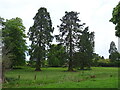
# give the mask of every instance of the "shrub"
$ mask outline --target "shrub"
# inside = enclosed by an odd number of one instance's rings
[[[110,59],[102,59],[98,60],[98,66],[107,67],[120,67],[120,61],[111,62]]]

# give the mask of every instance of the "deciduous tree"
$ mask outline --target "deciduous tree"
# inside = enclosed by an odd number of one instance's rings
[[[3,39],[2,40],[3,42],[3,46],[7,51],[6,55],[10,53],[12,53],[12,55],[11,59],[12,65],[11,65],[12,67],[17,66],[24,65],[25,63],[25,52],[27,49],[26,42],[25,37],[26,39],[25,31],[25,27],[23,26],[22,19],[21,19],[17,17],[18,18],[13,18],[9,20],[7,20],[3,22],[2,35]]]
[[[112,14],[112,18],[110,19],[110,23],[111,22],[116,25],[115,28],[116,32],[115,33],[116,36],[120,37],[120,0],[118,4],[115,8],[114,7]]]
[[[61,46],[63,45],[56,44],[52,44],[54,45],[51,45],[49,50],[48,57],[48,62],[49,66],[61,66],[65,64],[66,62],[66,57],[67,55],[66,54],[65,47]]]

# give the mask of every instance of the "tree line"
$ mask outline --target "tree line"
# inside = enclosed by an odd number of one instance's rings
[[[35,71],[41,71],[41,67],[46,65],[53,66],[66,66],[68,67],[68,71],[74,71],[74,68],[83,69],[90,69],[90,68],[94,63],[94,67],[97,61],[100,57],[98,54],[94,53],[94,36],[95,38],[94,32],[90,32],[88,26],[85,26],[85,23],[81,23],[81,21],[78,17],[79,13],[74,11],[68,12],[66,11],[64,16],[60,19],[61,23],[61,24],[57,26],[59,31],[59,34],[53,36],[54,28],[52,25],[52,21],[49,13],[46,8],[42,7],[41,7],[36,14],[34,18],[33,17],[34,22],[33,26],[30,27],[28,32],[26,36],[25,32],[25,28],[22,22],[22,19],[17,17],[18,18],[13,18],[9,20],[0,17],[0,32],[2,32],[2,56],[3,62],[2,60],[3,73],[5,68],[14,68],[17,66],[25,65],[26,61],[25,60],[25,54],[27,51],[30,56],[30,60],[28,64],[33,65],[34,63]],[[120,2],[113,11],[113,17],[110,21],[116,24],[116,36],[120,37],[119,36],[119,16],[120,8],[119,10]],[[110,55],[109,57],[113,62],[114,60],[113,59],[119,60],[119,58],[113,58],[117,56],[115,53],[116,53],[116,49],[114,47],[114,50],[110,49],[109,51]],[[31,42],[30,46],[26,46],[26,37],[27,39],[28,37]],[[55,38],[58,43],[59,44],[52,44],[52,42],[54,38]],[[115,45],[113,44],[112,44],[110,48],[111,48]],[[104,56],[100,58],[104,59]]]
[[[53,36],[54,27],[52,25],[52,21],[49,13],[46,8],[42,7],[41,7],[36,14],[34,18],[33,17],[34,22],[33,26],[30,27],[28,32],[26,36],[25,33],[25,27],[23,26],[22,19],[18,18],[13,18],[9,20],[3,20],[5,19],[1,18],[2,33],[3,53],[3,58],[7,56],[9,57],[8,63],[12,64],[9,66],[12,68],[13,68],[17,66],[24,65],[25,63],[25,52],[28,51],[30,56],[30,61],[36,62],[35,66],[36,70],[35,68],[36,71],[41,71],[41,64],[47,61],[50,66],[52,66],[54,62],[57,66],[60,66],[66,63],[68,66],[68,71],[73,71],[73,67],[76,66],[76,65],[80,67],[83,69],[85,68],[83,67],[89,67],[90,69],[91,64],[90,64],[92,57],[92,56],[94,49],[94,32],[90,32],[88,27],[85,27],[85,23],[81,23],[80,25],[81,19],[80,21],[78,17],[79,13],[73,11],[69,12],[65,12],[65,16],[62,17],[62,19],[60,19],[61,23],[58,27],[59,31],[59,35],[57,35]],[[26,40],[24,40],[28,37],[31,42],[31,44],[30,46],[26,46]],[[58,44],[59,45],[53,45],[52,42],[55,37]],[[76,62],[80,62],[82,63],[81,65],[77,65],[79,63]],[[86,57],[86,59],[82,59],[85,57]],[[83,62],[84,60],[84,63],[81,62]]]

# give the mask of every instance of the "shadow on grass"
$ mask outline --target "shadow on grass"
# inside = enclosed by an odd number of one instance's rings
[[[25,69],[21,67],[13,67],[12,69],[14,70],[19,69]]]
[[[6,83],[10,82],[14,82],[20,80],[17,78],[6,78]]]
[[[86,70],[84,71],[89,70],[93,70],[91,69],[76,69],[79,70]]]
[[[65,70],[61,71],[64,72],[78,72],[75,70],[71,71]]]

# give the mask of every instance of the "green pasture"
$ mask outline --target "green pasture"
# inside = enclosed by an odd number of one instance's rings
[[[78,70],[75,72],[66,72],[67,68],[61,68],[63,67],[55,68],[52,67],[48,68],[42,68],[42,72],[41,70],[40,72],[34,71],[34,68],[24,67],[25,68],[12,70],[6,72],[5,76],[7,77],[8,82],[4,84],[3,83],[3,88],[118,88],[118,68],[116,67],[92,67],[92,70]],[[92,77],[93,76],[95,77]]]

